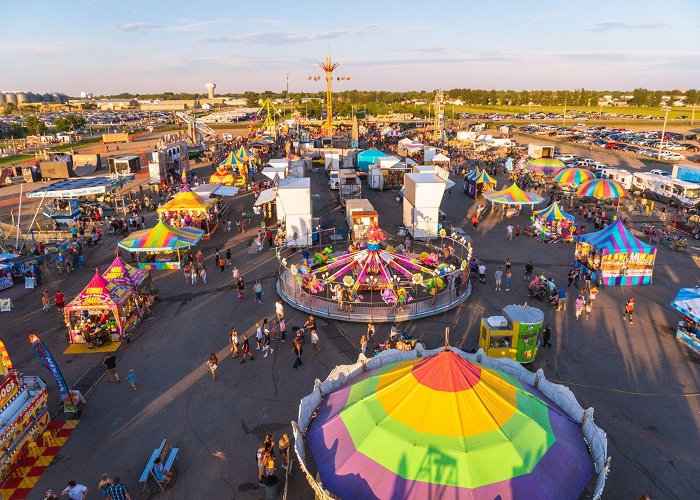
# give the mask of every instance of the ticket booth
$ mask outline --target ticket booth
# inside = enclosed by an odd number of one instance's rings
[[[502,308],[502,315],[492,316],[482,318],[480,326],[479,345],[489,357],[513,359],[521,363],[529,363],[534,361],[537,353],[539,332],[543,324],[544,314],[540,309],[521,305],[510,305]]]

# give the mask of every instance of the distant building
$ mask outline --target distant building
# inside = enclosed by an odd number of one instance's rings
[[[196,100],[166,100],[162,101],[139,101],[140,109],[143,111],[183,111],[194,108],[199,106]]]
[[[85,91],[81,91],[80,94],[80,98],[83,99],[93,99],[94,97],[94,93]]]
[[[623,107],[628,106],[630,101],[635,97],[631,95],[620,96],[616,98],[611,95],[605,95],[598,99],[598,106]]]
[[[138,101],[134,99],[92,99],[88,100],[84,99],[79,99],[75,100],[70,100],[69,104],[78,108],[81,108],[87,104],[93,105],[94,104],[98,109],[108,111],[118,110],[133,109],[138,106]]]
[[[29,91],[0,91],[0,107],[4,106],[9,103],[17,105],[24,104],[58,103],[66,102],[68,99],[66,95],[58,92],[40,94]]]

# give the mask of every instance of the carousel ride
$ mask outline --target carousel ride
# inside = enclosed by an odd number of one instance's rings
[[[442,230],[440,247],[428,245],[417,248],[418,243],[409,251],[402,245],[393,241],[373,222],[367,229],[365,239],[349,244],[321,245],[285,257],[278,251],[278,258],[283,269],[278,282],[278,290],[283,298],[294,307],[323,317],[340,318],[350,321],[393,321],[433,315],[455,307],[469,295],[471,288],[467,279],[462,277],[472,253],[471,243],[457,235],[449,236]]]

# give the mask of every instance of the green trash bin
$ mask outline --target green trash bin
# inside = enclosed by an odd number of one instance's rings
[[[265,500],[273,500],[277,497],[278,493],[279,485],[279,478],[275,475],[264,477],[263,481],[265,493]]]

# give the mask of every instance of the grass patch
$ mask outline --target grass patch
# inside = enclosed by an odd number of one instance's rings
[[[454,113],[470,113],[479,114],[489,112],[505,113],[511,114],[535,112],[552,113],[562,113],[564,109],[564,105],[554,106],[509,106],[505,105],[501,106],[491,105],[468,105],[460,106],[454,105]],[[578,112],[607,112],[619,114],[625,114],[642,115],[656,117],[663,117],[666,111],[660,107],[621,107],[621,108],[590,106],[567,106],[568,111],[574,110]],[[669,119],[675,119],[679,116],[686,116],[690,117],[692,114],[692,107],[674,107],[669,112]],[[445,105],[446,115],[451,118],[452,114],[452,105]],[[697,113],[696,116],[700,117]]]

